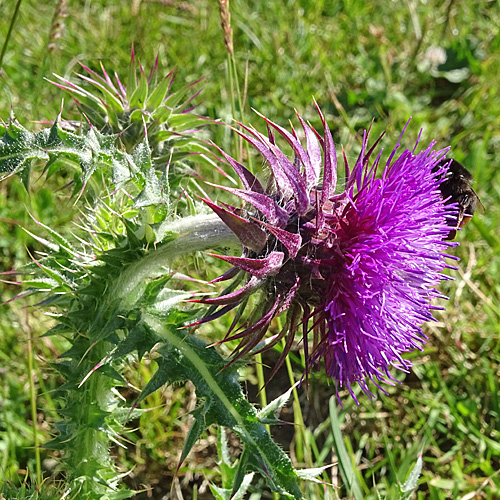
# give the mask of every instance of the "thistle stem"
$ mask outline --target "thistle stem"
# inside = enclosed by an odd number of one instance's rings
[[[114,345],[103,338],[102,325],[120,313],[131,309],[142,296],[149,280],[170,272],[170,263],[174,258],[210,248],[237,245],[238,240],[216,215],[199,215],[173,221],[168,228],[169,233],[179,233],[178,237],[144,254],[135,262],[123,268],[122,272],[111,281],[105,295],[100,298],[87,331],[75,334],[71,351],[82,354],[71,357],[71,380],[67,389],[65,413],[66,419],[62,437],[66,445],[66,466],[69,473],[68,482],[71,490],[81,498],[91,500],[101,498],[117,485],[116,471],[109,453],[110,441],[116,433],[112,429],[116,422],[113,414],[118,402],[112,393],[116,381],[100,368],[112,351]],[[168,337],[167,342],[181,342],[175,337]]]
[[[111,378],[101,375],[98,370],[80,387],[75,387],[67,392],[66,413],[71,413],[70,432],[73,437],[66,461],[69,475],[68,482],[73,492],[78,492],[80,498],[97,499],[102,494],[109,492],[109,487],[95,481],[96,475],[105,481],[113,477],[115,472],[109,452],[109,438],[108,433],[104,431],[105,424],[105,418],[112,410],[116,403],[112,395],[111,390],[114,384]],[[98,342],[88,351],[87,355],[77,367],[82,376],[91,371],[106,354],[109,346],[104,342]]]
[[[237,238],[217,216],[212,214],[187,217],[173,222],[168,230],[180,234],[178,238],[157,248],[136,263],[129,266],[117,280],[113,292],[119,298],[131,297],[132,301],[137,294],[141,295],[147,279],[165,273],[171,260],[182,255],[186,255],[197,251],[201,251],[216,247],[235,247],[240,245]]]

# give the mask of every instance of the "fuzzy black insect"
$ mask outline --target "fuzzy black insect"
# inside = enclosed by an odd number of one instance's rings
[[[473,180],[472,174],[461,164],[455,160],[445,159],[440,161],[435,169],[449,163],[449,167],[439,188],[441,192],[443,199],[446,200],[446,204],[456,203],[459,209],[456,217],[447,220],[448,224],[452,228],[446,239],[451,240],[455,238],[457,230],[467,224],[471,219],[478,207],[481,211],[485,211],[478,196],[473,189],[471,185]]]

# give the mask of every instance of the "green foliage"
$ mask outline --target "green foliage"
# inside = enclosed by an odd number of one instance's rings
[[[311,94],[325,109],[336,140],[344,144],[348,158],[355,157],[360,142],[355,135],[375,118],[374,134],[387,128],[387,143],[393,143],[410,114],[413,118],[405,140],[412,143],[422,125],[424,142],[434,137],[440,146],[451,144],[454,157],[474,172],[476,190],[486,208],[486,215],[478,214],[459,237],[463,245],[454,252],[462,258],[459,271],[450,273],[458,280],[443,290],[451,298],[435,327],[427,330],[430,338],[427,350],[415,357],[416,367],[398,386],[372,403],[363,398],[359,409],[346,401],[339,416],[347,454],[366,499],[397,499],[400,495],[398,481],[404,483],[421,451],[423,468],[416,499],[443,499],[477,495],[494,500],[500,492],[498,441],[498,372],[500,364],[498,344],[500,249],[497,236],[500,223],[499,170],[495,166],[500,153],[500,109],[498,71],[500,48],[498,36],[499,13],[496,2],[469,3],[377,2],[370,3],[353,0],[335,3],[298,1],[257,3],[230,1],[237,64],[242,84],[248,60],[246,120],[255,122],[249,108],[277,117],[283,126],[296,110],[312,119]],[[41,85],[41,79],[55,72],[72,83],[76,58],[98,74],[100,59],[106,68],[121,70],[129,65],[131,39],[143,60],[151,59],[160,47],[161,59],[176,68],[177,80],[192,82],[205,75],[202,105],[198,112],[229,121],[231,113],[224,77],[225,50],[216,6],[207,0],[166,6],[158,2],[95,1],[71,7],[61,43],[62,52],[50,55],[45,46],[53,13],[52,4],[24,0],[4,61],[4,72],[0,77],[0,114],[6,119],[12,107],[24,125],[31,120],[52,119],[60,109],[61,93],[54,85]],[[39,235],[40,228],[25,216],[25,204],[36,219],[67,237],[76,228],[67,226],[74,210],[57,190],[67,182],[56,175],[32,183],[30,197],[14,179],[0,185],[0,232],[4,271],[17,267],[43,246],[21,231],[20,225]],[[144,403],[156,408],[142,415],[136,446],[120,452],[123,465],[134,472],[125,481],[157,485],[154,497],[167,494],[172,479],[165,458],[175,456],[179,442],[178,408],[184,405],[181,389],[154,392]],[[311,450],[311,467],[337,461],[331,454],[333,442],[327,402],[333,391],[321,374],[313,374],[308,397],[299,389],[304,425],[279,440],[300,468],[304,449]],[[2,413],[30,423],[26,393],[26,336],[38,337],[47,323],[31,317],[31,329],[21,336],[19,326],[26,313],[20,300],[0,315],[2,363],[10,395]],[[443,47],[467,72],[466,78],[453,84],[439,66],[426,68],[428,47]],[[1,460],[13,471],[26,468],[32,444],[24,424]],[[315,500],[347,496],[338,467],[322,476],[323,482],[341,484],[339,492],[327,486],[302,485],[305,497]],[[186,157],[169,188],[182,194],[191,170],[216,183],[212,166],[192,163],[193,157]],[[38,378],[40,419],[50,422],[54,414],[48,398],[60,379],[47,373]],[[68,348],[58,336],[35,340],[40,364]],[[190,498],[192,485],[204,481],[195,474],[205,454],[194,451],[193,464],[187,458],[185,469],[195,477],[180,486],[186,498]],[[152,232],[155,218],[163,220],[165,210],[149,207],[138,230],[152,234],[148,241],[163,240]],[[127,378],[142,388],[150,378],[147,355],[144,363],[128,371]],[[101,225],[97,232],[113,246],[108,234],[109,216],[99,208],[88,215]],[[217,275],[212,258],[198,265],[198,279]],[[211,138],[221,146],[230,144],[228,130],[214,126]],[[207,326],[204,333],[215,339],[226,333],[231,319],[215,328]],[[138,214],[124,198],[116,204],[125,218]],[[303,361],[298,353],[291,353],[296,380],[302,375]],[[287,382],[280,378],[268,384],[268,391],[282,391]],[[13,6],[0,0],[0,7],[10,19]],[[213,462],[205,462],[204,477],[212,477]],[[194,204],[182,201],[178,212],[185,214]],[[265,485],[254,485],[253,494],[265,496]],[[11,289],[2,288],[3,301],[11,297]],[[1,23],[0,40],[6,35],[7,23]],[[252,388],[252,370],[247,367],[248,387]],[[93,85],[80,80],[79,86],[87,90]],[[66,116],[70,116],[72,102],[66,102]],[[123,218],[111,223],[121,229]],[[143,190],[139,182],[134,198]],[[301,449],[297,435],[305,437]],[[190,191],[196,184],[189,178]]]
[[[165,384],[177,384],[189,380],[194,383],[200,403],[193,415],[196,419],[186,440],[181,462],[185,459],[191,448],[208,426],[216,424],[230,428],[240,436],[243,446],[234,488],[239,490],[247,470],[259,471],[265,475],[274,490],[294,498],[302,498],[296,483],[297,477],[288,458],[272,440],[254,409],[245,399],[233,369],[223,370],[226,362],[213,348],[207,351],[206,345],[194,336],[187,336],[179,327],[196,318],[197,312],[181,312],[176,310],[177,304],[191,295],[165,287],[171,277],[154,274],[146,284],[137,278],[153,254],[144,251],[148,241],[136,238],[133,223],[127,222],[124,229],[125,234],[117,237],[114,249],[100,252],[95,260],[72,248],[68,242],[51,231],[55,244],[47,243],[51,254],[34,265],[28,265],[23,272],[35,270],[46,275],[46,279],[38,278],[25,280],[31,293],[52,291],[43,303],[57,307],[59,324],[50,331],[49,335],[64,335],[72,345],[53,366],[66,381],[60,390],[64,392],[65,406],[62,412],[65,419],[57,424],[59,435],[45,446],[64,451],[71,489],[82,498],[116,498],[124,492],[110,493],[118,481],[107,453],[108,441],[115,440],[126,419],[135,414],[121,408],[110,390],[117,384],[126,383],[119,369],[123,357],[133,352],[140,358],[158,342],[163,344],[156,350],[158,369],[140,396],[138,402]],[[109,239],[102,239],[105,246],[109,245]],[[98,241],[98,233],[94,230],[94,240]]]
[[[246,474],[243,479],[239,478],[240,486],[236,491],[234,486],[236,485],[238,472],[240,468],[239,463],[233,464],[229,455],[225,429],[219,427],[217,435],[217,447],[219,459],[219,466],[221,471],[222,481],[222,487],[218,487],[210,483],[210,489],[216,500],[239,500],[243,499],[254,477],[254,473]]]
[[[419,456],[417,462],[414,467],[410,473],[408,478],[402,486],[401,484],[401,495],[400,500],[409,500],[414,492],[418,486],[418,481],[422,471],[422,458],[423,457]]]
[[[243,448],[232,483],[232,495],[238,491],[247,477],[247,471],[260,472],[266,479],[273,490],[288,498],[302,499],[302,495],[297,484],[298,477],[286,455],[273,440],[258,417],[256,410],[245,398],[241,390],[234,365],[224,370],[226,362],[214,348],[207,350],[206,345],[193,335],[178,334],[178,321],[171,324],[172,313],[166,322],[165,312],[150,311],[143,316],[146,325],[164,340],[166,344],[157,351],[162,357],[158,370],[153,378],[143,391],[141,398],[149,395],[151,391],[167,383],[172,384],[190,380],[195,385],[200,404],[193,413],[194,421],[186,440],[180,461],[182,463],[195,443],[207,427],[215,423],[230,429],[240,437]]]
[[[19,485],[15,484],[14,482],[5,480],[0,485],[0,499],[4,500],[60,500],[64,492],[50,486],[46,486],[43,488],[39,488],[35,486],[29,486],[26,481]]]
[[[99,167],[102,175],[106,175],[106,166],[112,172],[114,183],[119,186],[129,179],[137,168],[129,155],[116,149],[116,137],[102,134],[94,128],[90,128],[87,134],[81,135],[75,134],[61,128],[60,115],[51,128],[44,129],[37,133],[31,133],[12,118],[8,125],[4,126],[4,131],[0,141],[0,173],[5,177],[17,174],[22,180],[28,190],[32,167],[34,160],[43,161],[45,170],[48,176],[53,175],[61,165],[72,166],[79,166],[82,171],[75,174],[75,189],[82,190]]]
[[[351,495],[356,500],[363,500],[363,494],[356,477],[356,472],[346,448],[342,434],[340,430],[341,426],[338,418],[336,406],[334,398],[332,397],[329,404],[332,433],[335,450],[338,460],[341,476],[349,495]]]
[[[164,221],[173,209],[169,206],[171,198],[178,198],[189,183],[190,179],[183,180],[186,170],[179,158],[172,169],[156,162],[154,168],[151,159],[151,151],[147,138],[142,138],[131,153],[127,153],[116,145],[122,142],[120,136],[103,134],[93,127],[79,134],[63,129],[60,115],[51,127],[35,133],[29,132],[13,118],[5,127],[0,142],[0,176],[6,177],[17,175],[28,190],[33,167],[36,161],[44,166],[44,172],[47,177],[52,177],[62,167],[71,168],[73,172],[73,194],[79,198],[90,183],[95,199],[107,196],[107,188],[109,184],[116,189],[125,189],[133,198],[130,202],[121,196],[122,208],[136,209],[140,220],[148,224],[148,238],[161,242],[165,233]],[[183,147],[190,143],[191,153],[201,153],[193,139],[188,139]],[[195,185],[191,190],[191,195],[198,189]],[[179,210],[179,203],[175,208]]]

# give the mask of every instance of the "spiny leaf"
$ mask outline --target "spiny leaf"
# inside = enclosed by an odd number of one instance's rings
[[[160,83],[149,96],[147,102],[147,109],[153,110],[160,106],[165,98],[170,87],[173,76],[173,72],[170,72]]]
[[[134,206],[138,208],[161,204],[167,201],[164,196],[161,180],[159,178],[154,168],[151,168],[146,174],[145,178],[146,180],[145,187],[134,200]]]
[[[179,108],[183,107],[193,99],[199,92],[192,96],[186,101],[179,105],[181,101],[192,87],[198,84],[201,80],[198,80],[186,86],[171,94],[165,99],[163,104],[168,108],[172,109]]]
[[[327,469],[334,465],[327,465],[325,466],[313,468],[303,469],[296,470],[298,476],[302,479],[319,483],[324,483],[316,478],[320,475]]]
[[[412,494],[418,486],[418,481],[421,474],[422,468],[422,455],[420,454],[414,467],[410,473],[408,478],[404,484],[400,486],[400,491],[402,494],[399,500],[408,500]]]
[[[253,406],[245,399],[238,381],[236,369],[232,366],[225,369],[227,361],[221,357],[215,349],[210,348],[194,335],[186,336],[185,332],[177,330],[175,325],[166,323],[164,314],[156,314],[150,309],[142,315],[143,322],[166,343],[157,351],[162,357],[157,371],[139,399],[139,401],[164,384],[182,383],[189,380],[195,385],[197,396],[203,403],[195,414],[191,437],[183,452],[183,457],[187,455],[195,440],[205,428],[214,423],[230,428],[239,435],[243,445],[243,452],[238,465],[240,472],[234,486],[236,491],[248,471],[260,471],[273,489],[288,498],[301,499],[302,495],[297,484],[297,476],[288,457],[272,439],[265,427],[259,420]]]
[[[235,492],[231,489],[220,488],[214,485],[210,484],[209,486],[212,493],[213,493],[216,500],[242,500],[247,492],[250,485],[254,477],[254,473],[249,473],[244,477],[238,490]]]
[[[289,399],[292,393],[294,388],[299,383],[297,383],[283,394],[279,396],[270,403],[264,408],[257,413],[258,419],[263,423],[268,424],[272,424],[283,423],[277,418],[282,408],[286,403]]]
[[[59,117],[49,129],[44,129],[37,133],[32,133],[23,128],[17,121],[12,120],[5,127],[4,133],[0,140],[0,173],[5,177],[13,175],[19,175],[27,189],[33,160],[40,160],[46,163],[46,169],[63,161],[70,165],[74,163],[80,166],[84,185],[98,168],[109,168],[114,173],[119,172],[117,176],[122,182],[130,178],[130,167],[135,165],[137,159],[133,160],[130,156],[115,147],[116,137],[102,134],[94,128],[90,128],[86,134],[78,135],[63,129]]]
[[[130,498],[137,495],[138,492],[133,490],[125,489],[120,489],[120,490],[110,493],[106,494],[103,498],[103,500],[121,500],[125,499]]]
[[[27,190],[29,186],[29,176],[32,160],[39,159],[46,161],[49,159],[49,155],[44,149],[49,140],[50,133],[46,129],[37,134],[29,132],[25,129],[16,121],[12,121],[6,126],[2,137],[0,140],[0,174],[8,174],[1,177],[9,176],[15,174],[19,175]]]
[[[58,232],[48,226],[44,224],[32,217],[33,221],[40,227],[44,228],[45,231],[50,234],[50,235],[57,244],[58,246],[57,251],[60,251],[62,249],[66,251],[69,256],[77,257],[77,253],[72,247],[69,241],[58,233]],[[25,231],[33,237],[37,237],[26,230]]]
[[[204,400],[195,410],[191,412],[192,417],[194,417],[193,423],[189,431],[185,441],[179,462],[179,467],[187,457],[193,447],[209,424],[207,424],[207,415],[210,409],[211,402],[208,400]]]
[[[118,345],[112,355],[112,359],[119,359],[132,352],[137,351],[139,360],[141,360],[145,353],[151,350],[158,341],[158,337],[151,332],[150,329],[146,328],[140,322],[131,328],[129,334]]]

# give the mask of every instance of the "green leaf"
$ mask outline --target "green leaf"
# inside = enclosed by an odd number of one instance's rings
[[[126,89],[127,97],[130,97],[137,87],[136,63],[134,51],[134,47],[132,46],[131,58],[127,76]]]
[[[63,83],[54,82],[48,79],[49,82],[69,93],[76,101],[80,109],[85,108],[101,114],[106,112],[106,108],[102,101],[96,96],[84,88],[76,84],[71,82],[57,74],[53,75]]]
[[[151,350],[158,341],[159,340],[150,330],[140,323],[131,328],[129,333],[124,340],[119,343],[112,355],[112,359],[118,359],[137,350],[139,360],[141,360],[145,353]]]
[[[51,249],[55,251],[59,252],[63,250],[69,255],[67,256],[76,257],[78,253],[73,249],[71,243],[56,231],[42,223],[38,221],[32,217],[35,223],[39,226],[43,228],[52,238],[56,243],[58,247],[54,247],[52,243],[47,242]],[[25,231],[33,237],[36,238],[38,237],[26,230]],[[40,239],[37,240],[40,241]]]
[[[164,105],[162,105],[152,112],[152,116],[158,123],[162,124],[167,122],[169,118],[169,117],[173,115],[173,110]],[[160,140],[162,140],[167,139],[173,135],[173,133],[169,131],[169,135]]]
[[[201,436],[204,430],[208,427],[207,422],[207,415],[210,409],[210,401],[204,400],[191,414],[194,418],[193,423],[186,437],[179,462],[179,467],[184,462],[196,442]]]
[[[139,401],[164,384],[177,384],[189,380],[195,385],[197,397],[202,403],[193,415],[195,421],[191,430],[189,442],[183,452],[183,458],[194,443],[194,438],[210,425],[215,423],[229,428],[238,434],[243,445],[243,451],[239,461],[235,490],[249,471],[258,471],[264,476],[273,490],[288,498],[303,499],[297,483],[298,477],[288,457],[272,439],[265,427],[258,419],[256,409],[245,399],[239,383],[235,366],[226,367],[226,362],[214,348],[210,348],[193,334],[189,335],[186,332],[166,323],[164,314],[143,313],[142,319],[149,328],[166,343],[157,351],[162,357],[158,370],[140,396]]]
[[[0,174],[8,174],[1,177],[4,177],[16,174],[20,177],[27,190],[29,186],[29,176],[33,159],[38,159],[46,161],[50,158],[44,147],[48,143],[49,131],[46,129],[36,134],[29,132],[25,129],[17,122],[12,120],[6,128],[0,141]]]
[[[334,465],[328,465],[314,468],[302,469],[296,470],[298,476],[302,479],[309,481],[311,481],[322,484],[323,482],[317,479],[316,478],[320,475],[327,469],[332,467]]]
[[[135,166],[137,170],[141,172],[146,173],[150,171],[152,167],[151,156],[151,150],[146,137],[135,149],[133,152],[132,157]]]
[[[140,125],[144,129],[143,124],[147,122],[148,120],[148,116],[146,112],[144,110],[140,109],[136,109],[129,114],[129,117],[130,123],[135,125],[136,127]],[[128,134],[128,130],[124,132]]]
[[[95,79],[85,76],[87,75],[78,74],[79,77],[86,82],[89,83],[100,90],[104,96],[104,100],[108,108],[108,113],[110,110],[109,108],[118,113],[123,113],[124,111],[123,105],[120,99],[117,89],[106,84],[101,83]],[[62,81],[71,86],[71,82],[58,77]],[[96,98],[91,92],[85,91],[90,97]]]
[[[141,304],[145,306],[154,306],[156,302],[158,295],[164,290],[167,283],[171,280],[171,276],[165,275],[153,280],[147,285],[142,298]]]
[[[123,489],[121,489],[115,492],[106,494],[103,498],[105,500],[109,499],[110,500],[121,500],[125,499],[130,498],[137,495],[138,492],[133,490]]]
[[[168,122],[170,128],[174,128],[176,130],[184,130],[199,127],[206,124],[213,125],[216,121],[191,113],[181,113],[173,115]]]
[[[350,457],[345,446],[340,428],[340,419],[339,419],[335,402],[335,398],[333,395],[330,399],[329,408],[331,423],[331,427],[335,450],[338,458],[338,464],[342,479],[349,494],[353,496],[354,500],[363,500],[363,495],[360,487],[357,481]]]
[[[257,413],[258,418],[262,423],[269,424],[276,424],[282,422],[277,418],[282,408],[286,403],[289,399],[294,389],[298,384],[297,382],[295,385],[288,390],[283,394],[279,396],[271,402],[264,408]]]
[[[146,183],[144,188],[134,200],[134,206],[138,208],[161,204],[167,202],[164,198],[161,180],[159,179],[155,169],[151,168],[146,174]]]
[[[115,147],[117,136],[101,134],[96,128],[91,128],[84,134],[78,135],[61,128],[60,123],[60,116],[49,129],[45,129],[35,134],[29,132],[13,119],[6,127],[0,142],[0,173],[5,176],[18,175],[22,180],[27,190],[33,160],[40,160],[46,163],[46,168],[53,174],[53,166],[65,164],[62,160],[79,165],[83,176],[83,187],[99,168],[109,168],[113,173],[115,180],[123,181],[130,177],[130,169],[134,164],[130,156]]]
[[[254,473],[250,473],[245,475],[237,491],[235,493],[232,489],[228,489],[220,488],[211,484],[209,486],[211,491],[214,495],[215,499],[220,500],[242,500],[247,492],[254,477]]]
[[[188,92],[193,84],[189,84],[191,85],[186,85],[186,86],[171,94],[165,99],[164,104],[167,108],[174,109],[178,105]]]
[[[418,486],[418,481],[422,471],[422,458],[421,454],[420,454],[414,467],[410,473],[408,478],[404,484],[400,486],[400,493],[402,494],[398,500],[409,500],[409,499]]]
[[[250,458],[251,453],[248,447],[244,447],[243,451],[240,456],[236,465],[236,469],[233,483],[232,494],[235,494],[236,491],[240,490],[243,485],[244,480],[246,476],[245,471],[249,468]],[[271,483],[271,488],[275,489],[272,485]],[[261,473],[264,472],[260,470]],[[259,467],[256,468],[259,470]]]

